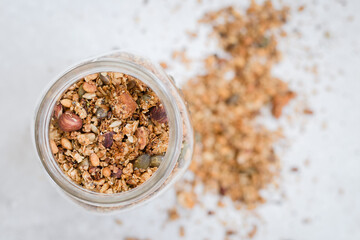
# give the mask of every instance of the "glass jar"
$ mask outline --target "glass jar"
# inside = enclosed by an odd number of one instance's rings
[[[50,177],[68,197],[87,209],[102,212],[109,212],[117,210],[122,210],[137,206],[153,199],[170,186],[182,175],[188,167],[192,158],[193,146],[193,132],[185,102],[171,77],[167,75],[160,66],[149,61],[148,59],[124,52],[115,52],[108,54],[99,56],[82,62],[70,68],[53,81],[40,100],[35,113],[33,128],[33,134],[35,146],[42,164]],[[168,118],[169,128],[169,143],[168,148],[161,165],[151,178],[139,186],[129,191],[111,194],[106,194],[90,191],[72,182],[63,172],[57,163],[51,151],[49,141],[49,126],[54,106],[64,91],[77,81],[87,75],[100,72],[121,72],[135,77],[142,81],[156,93],[165,107]]]

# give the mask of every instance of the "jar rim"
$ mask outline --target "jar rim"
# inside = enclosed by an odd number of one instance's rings
[[[172,104],[176,99],[173,94],[177,93],[176,87],[173,83],[168,75],[157,65],[144,58],[125,52],[113,52],[112,55],[104,55],[88,60],[83,61],[71,67],[54,80],[47,89],[41,99],[35,112],[33,135],[35,146],[43,166],[52,180],[63,190],[76,199],[86,203],[101,205],[127,205],[148,198],[156,192],[163,184],[170,175],[174,168],[181,151],[183,128],[180,111],[177,104]],[[101,72],[119,72],[134,76],[151,88],[158,96],[162,102],[167,113],[169,125],[169,144],[163,162],[160,166],[149,179],[140,185],[128,191],[110,194],[99,193],[87,189],[74,183],[60,168],[51,151],[49,140],[49,129],[51,117],[54,106],[63,92],[80,79],[90,74]],[[148,68],[134,61],[134,59],[142,59],[143,62],[151,66],[154,71],[167,81],[166,83],[155,74]]]

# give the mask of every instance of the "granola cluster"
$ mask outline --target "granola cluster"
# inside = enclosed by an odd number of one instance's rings
[[[259,191],[272,182],[279,169],[278,159],[274,151],[274,142],[278,134],[269,130],[258,123],[257,118],[262,110],[270,107],[274,118],[280,118],[283,108],[295,95],[281,79],[272,76],[271,72],[272,68],[279,60],[280,54],[277,48],[277,38],[281,31],[281,27],[286,21],[288,10],[285,8],[278,10],[274,8],[269,0],[260,6],[253,1],[244,15],[233,7],[229,7],[215,12],[208,13],[202,21],[213,26],[213,35],[217,36],[223,53],[211,55],[203,61],[207,72],[190,80],[184,87],[184,93],[189,105],[194,127],[196,132],[197,148],[191,169],[199,180],[209,189],[215,189],[219,194],[228,196],[235,201],[244,203],[249,208],[254,208],[256,204],[264,201]]]
[[[89,75],[78,81],[65,91],[55,106],[50,125],[50,147],[57,162],[66,175],[73,181],[84,188],[94,191],[108,194],[126,191],[136,187],[150,178],[160,165],[168,147],[169,131],[168,121],[165,109],[158,97],[151,89],[142,82],[134,77],[119,72],[103,72]]]

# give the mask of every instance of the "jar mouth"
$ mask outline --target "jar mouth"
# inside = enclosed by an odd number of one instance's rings
[[[52,83],[40,100],[40,101],[35,113],[34,133],[35,146],[41,161],[45,169],[54,182],[68,194],[82,202],[102,205],[105,204],[110,206],[115,203],[118,206],[123,204],[127,205],[131,203],[151,197],[165,182],[172,172],[179,157],[182,145],[183,127],[181,119],[181,114],[177,104],[174,104],[175,99],[172,94],[177,93],[176,87],[173,84],[168,76],[160,67],[146,60],[145,61],[152,68],[148,68],[138,64],[131,58],[140,59],[131,54],[123,53],[113,58],[110,56],[98,58],[82,62],[72,67],[66,71]],[[94,192],[76,184],[64,173],[56,161],[51,151],[49,140],[49,130],[50,122],[54,106],[61,95],[65,91],[73,84],[87,75],[100,72],[119,72],[127,74],[137,78],[151,88],[159,98],[164,106],[167,114],[169,126],[169,144],[162,163],[159,167],[149,179],[135,188],[124,192],[109,194]],[[159,79],[152,71],[159,73],[166,79]]]

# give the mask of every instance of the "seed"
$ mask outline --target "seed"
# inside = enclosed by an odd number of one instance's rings
[[[142,96],[141,95],[141,99],[146,102],[148,102],[149,99],[150,101],[151,97],[151,96],[147,94],[146,94]]]
[[[92,153],[89,158],[90,160],[91,165],[96,167],[99,166],[100,163],[99,158],[95,153]]]
[[[62,99],[60,102],[64,107],[69,108],[72,106],[72,101],[69,99]]]
[[[145,154],[140,156],[135,160],[134,164],[134,168],[141,169],[147,169],[149,167],[150,163],[150,156],[147,154]]]
[[[112,122],[109,126],[109,127],[114,128],[120,126],[122,122],[120,121],[116,121]]]
[[[111,171],[109,167],[104,167],[106,168],[103,168],[102,172],[104,177],[110,177],[111,175]]]
[[[95,84],[93,83],[85,82],[82,86],[85,91],[89,93],[93,93],[96,92],[96,88],[97,89]]]
[[[50,140],[50,147],[53,154],[59,153],[58,152],[58,148],[54,140]]]
[[[86,133],[85,136],[90,142],[94,142],[96,138],[96,135],[93,133]]]
[[[85,93],[82,97],[89,100],[94,98],[95,96],[96,98],[96,94],[94,93]]]
[[[164,158],[164,156],[162,155],[153,155],[155,156],[151,156],[150,161],[150,166],[153,167],[159,167],[162,162]]]
[[[166,123],[168,121],[166,112],[163,106],[162,105],[158,105],[160,106],[157,106],[150,108],[150,116],[152,120],[157,122],[160,123]]]
[[[102,119],[106,117],[107,117],[107,110],[106,112],[103,108],[99,107],[98,109],[97,107],[96,113],[95,113],[97,117],[97,118]]]
[[[109,77],[108,77],[106,72],[102,72],[101,74],[100,72],[100,77],[101,81],[105,84],[109,84],[110,82],[110,81]]]
[[[61,138],[61,144],[64,148],[68,150],[72,150],[73,148],[73,147],[70,141],[66,138]]]
[[[59,126],[63,131],[68,132],[79,130],[82,128],[82,121],[80,117],[73,113],[68,111],[61,115],[58,121],[59,125]]]
[[[81,99],[86,92],[83,87],[83,85],[81,85],[78,90],[78,94]]]

